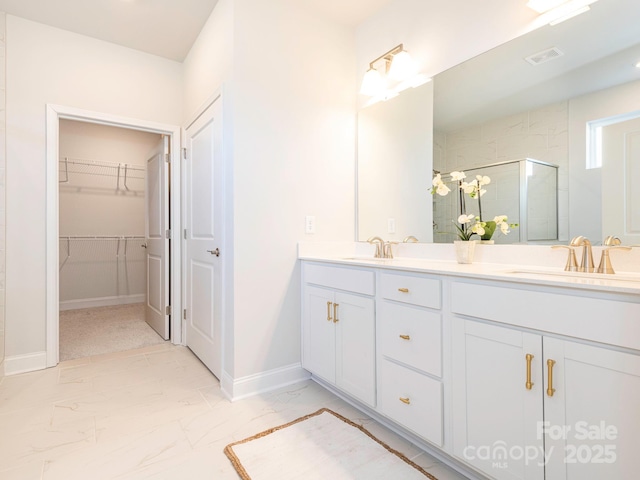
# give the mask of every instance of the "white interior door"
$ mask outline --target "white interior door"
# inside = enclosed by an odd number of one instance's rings
[[[640,244],[640,190],[637,186],[640,182],[640,118],[611,125],[603,128],[602,142],[603,147],[602,184],[602,227],[604,236],[613,235],[619,237],[623,245]]]
[[[221,309],[224,248],[222,234],[223,195],[222,162],[222,133],[221,102],[219,98],[185,131],[185,146],[187,150],[185,165],[185,250],[185,267],[186,344],[215,375],[220,379],[222,354],[221,327],[222,307]]]
[[[169,318],[167,307],[170,303],[169,296],[169,241],[167,233],[169,226],[168,169],[169,165],[166,160],[169,153],[169,137],[163,135],[152,155],[147,161],[146,174],[146,222],[145,231],[146,243],[147,287],[145,317],[146,322],[165,340],[169,339]]]

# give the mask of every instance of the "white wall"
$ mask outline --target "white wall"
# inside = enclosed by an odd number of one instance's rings
[[[355,59],[353,31],[304,10],[295,0],[237,0],[235,14],[234,77],[234,182],[235,275],[234,378],[298,363],[300,359],[300,277],[296,246],[300,240],[353,240],[355,227],[354,197],[355,107]],[[305,215],[315,215],[317,234],[305,236],[304,223]]]
[[[215,92],[223,92],[224,138],[227,224],[224,371],[230,378],[237,379],[300,363],[300,274],[297,259],[297,242],[301,240],[350,240],[354,239],[355,63],[353,32],[305,10],[296,1],[220,0],[185,62],[185,117],[188,121]],[[304,215],[315,215],[318,233],[312,236],[304,234]]]
[[[198,109],[218,90],[231,79],[233,63],[234,25],[234,0],[219,0],[186,58],[183,64],[184,77],[183,90],[185,121],[190,121]]]
[[[45,105],[50,103],[150,121],[179,125],[182,119],[182,71],[179,63],[7,15],[7,26],[7,249],[12,253],[7,259],[7,300],[6,304],[7,328],[6,355],[14,356],[44,351],[45,345]]]

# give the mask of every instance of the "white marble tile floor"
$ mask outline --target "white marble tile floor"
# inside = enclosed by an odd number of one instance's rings
[[[228,444],[326,407],[362,424],[383,441],[405,454],[441,480],[461,480],[465,478],[368,417],[314,382],[308,381],[232,403],[223,396],[217,380],[186,347],[163,345],[63,362],[55,368],[3,378],[0,384],[0,477],[4,480],[103,480],[112,479],[133,480],[142,479],[235,480],[239,478],[222,450]]]

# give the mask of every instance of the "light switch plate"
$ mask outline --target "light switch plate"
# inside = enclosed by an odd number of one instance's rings
[[[395,218],[389,218],[388,221],[388,232],[386,233],[392,234],[396,233],[396,225]]]

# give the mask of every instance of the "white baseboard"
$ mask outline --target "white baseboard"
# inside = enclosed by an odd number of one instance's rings
[[[269,391],[306,380],[310,378],[310,374],[302,368],[300,363],[299,363],[236,379],[234,379],[225,372],[223,372],[221,382],[221,390],[229,400],[233,401],[240,400],[261,393]]]
[[[46,369],[47,365],[47,356],[45,351],[28,354],[11,356],[6,357],[4,361],[4,371],[5,375],[12,375]]]
[[[97,307],[106,306],[121,305],[137,303],[143,303],[146,298],[146,294],[134,294],[136,295],[103,297],[84,299],[60,301],[59,308],[62,311]]]

